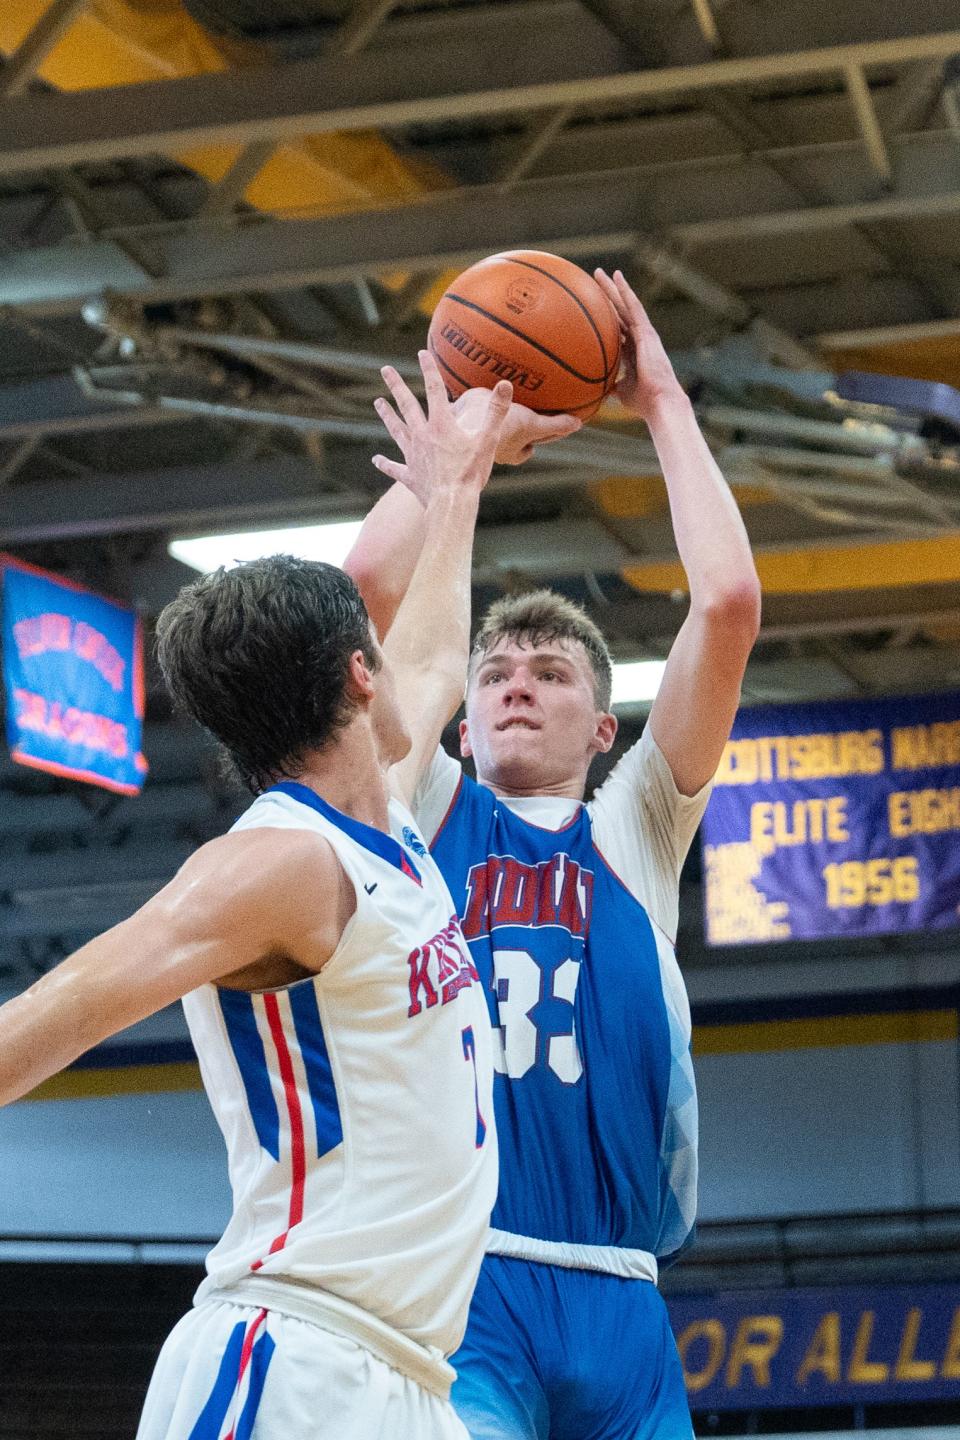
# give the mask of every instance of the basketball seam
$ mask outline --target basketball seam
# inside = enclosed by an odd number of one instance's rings
[[[449,301],[456,302],[482,316],[530,346],[583,384],[605,386],[609,377],[608,371],[598,377],[590,377],[579,372],[546,347],[488,310],[456,294],[449,290],[444,298]],[[604,363],[606,359],[604,351]]]
[[[459,375],[441,356],[432,342],[428,340],[428,347],[440,367],[446,371],[460,384],[466,389],[476,388],[471,386],[469,382]]]
[[[579,307],[593,330],[600,346],[605,371],[604,382],[608,379],[611,371],[603,338],[590,312],[573,290],[555,275],[530,261],[522,260],[510,255],[504,255],[503,258],[514,264],[528,268],[550,279],[562,288]]]

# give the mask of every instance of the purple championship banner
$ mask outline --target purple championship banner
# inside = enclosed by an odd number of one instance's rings
[[[0,578],[2,582],[2,647],[8,741],[13,759],[26,766],[94,784],[122,794],[137,794],[148,769],[141,751],[144,706],[143,645],[140,621],[132,611],[70,582],[0,554]]]
[[[744,1410],[932,1400],[960,1400],[960,1285],[915,1285],[731,1292],[713,1297],[669,1297],[667,1304],[684,1371],[689,1404],[694,1411]]]
[[[960,693],[917,697],[745,709],[739,713],[723,755],[701,829],[706,939],[714,945],[942,929],[960,924]]]

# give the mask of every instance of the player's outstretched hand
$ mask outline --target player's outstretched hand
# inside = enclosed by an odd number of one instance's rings
[[[531,459],[535,446],[566,438],[582,428],[582,421],[571,415],[541,415],[514,401],[510,406],[501,433],[495,459],[498,464],[518,466]],[[460,425],[467,430],[477,429],[485,420],[491,393],[488,388],[472,388],[464,392],[452,405]]]
[[[621,271],[615,271],[612,278],[600,268],[593,274],[619,317],[623,334],[623,371],[615,392],[625,408],[645,420],[649,420],[658,402],[684,394],[662,343],[643,306]]]
[[[404,464],[379,454],[373,456],[372,464],[391,479],[404,484],[425,506],[430,496],[441,489],[472,485],[482,488],[489,477],[513,395],[511,383],[501,380],[489,394],[485,415],[471,426],[461,424],[447,395],[437,364],[430,352],[422,349],[418,356],[426,391],[426,413],[397,371],[389,365],[380,371],[395,403],[396,411],[384,397],[373,402],[378,415],[403,456]]]

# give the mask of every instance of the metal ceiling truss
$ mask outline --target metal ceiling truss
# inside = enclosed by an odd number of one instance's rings
[[[254,469],[253,493],[247,498],[242,467],[227,467],[237,481],[227,510],[237,523],[248,523],[264,512],[265,501],[274,516],[321,514],[312,497],[324,480],[330,492],[325,503],[362,514],[375,490],[365,453],[382,439],[380,426],[368,410],[370,388],[354,384],[357,375],[373,378],[387,355],[266,338],[150,324],[124,304],[98,306],[92,318],[136,357],[134,364],[74,371],[79,390],[63,377],[24,387],[45,415],[24,421],[24,393],[15,393],[5,420],[0,392],[0,435],[16,442],[4,467],[12,474],[29,459],[31,442],[75,416],[77,426],[116,423],[128,404],[130,419],[185,414],[354,442],[348,480],[342,471],[349,449],[309,462],[308,494],[270,482],[270,467]],[[843,426],[843,406],[825,420],[770,411],[768,396],[765,409],[702,402],[698,412],[732,486],[759,487],[797,513],[842,529],[927,534],[956,527],[960,508],[950,491],[942,495],[943,465],[905,421],[899,429],[883,424]],[[137,505],[137,494],[153,492],[148,477],[107,477],[76,490],[74,507],[59,505],[53,528],[48,528],[42,505],[56,491],[33,484],[25,493],[26,512],[9,519],[19,537],[52,538],[135,529],[148,531],[187,521],[177,503],[178,473],[171,471],[164,505]],[[529,467],[518,489],[566,488],[594,475],[646,476],[658,473],[657,457],[645,435],[595,427],[550,448],[547,471]],[[297,381],[290,394],[259,396],[245,385],[240,393],[228,373],[194,393],[163,393],[166,383],[180,384],[184,375],[220,375],[196,360],[212,351],[255,362],[283,382]],[[826,415],[835,380],[827,371],[794,375],[769,367],[746,368],[743,385],[771,375],[792,400],[805,399]],[[190,515],[196,525],[212,521],[223,505],[222,466],[199,467]],[[581,545],[541,547],[537,573],[548,563],[559,574],[604,567]],[[702,381],[720,366],[727,390],[739,371],[736,352],[724,358],[708,354],[701,370],[694,355],[679,357],[682,374]],[[618,569],[632,558],[624,548],[604,553],[608,568]],[[400,358],[402,371],[415,377],[416,365]],[[341,393],[333,387],[337,377],[350,381]],[[31,498],[40,505],[40,514],[29,515]]]
[[[699,250],[741,240],[824,234],[848,227],[952,216],[960,212],[960,146],[943,133],[890,142],[902,178],[897,194],[793,209],[755,210],[756,181],[741,157],[722,163],[722,184],[690,185],[680,194],[653,183],[643,164],[611,173],[599,171],[521,181],[505,191],[495,185],[435,192],[398,205],[385,205],[323,218],[283,219],[256,214],[132,228],[86,241],[35,248],[6,256],[0,278],[0,304],[40,315],[74,315],[90,298],[110,291],[149,304],[350,282],[404,270],[422,275],[466,265],[494,250],[515,247],[555,249],[572,257],[637,257],[651,272],[662,267],[670,284],[735,325],[747,323],[753,305],[701,273],[689,259]],[[833,190],[863,190],[850,174],[848,148],[822,147],[822,156],[834,166]],[[150,274],[120,246],[148,238],[160,273]],[[702,162],[710,171],[717,168],[716,156]]]
[[[565,5],[514,6],[508,18],[499,7],[467,11],[465,19],[440,25],[409,20],[390,25],[390,46],[371,47],[347,60],[340,54],[270,68],[268,85],[258,68],[111,89],[109,105],[98,91],[15,96],[0,109],[0,176],[104,160],[183,151],[195,146],[275,141],[339,131],[399,128],[448,120],[478,119],[615,103],[631,104],[719,89],[760,88],[785,82],[834,77],[846,83],[858,71],[949,58],[960,51],[960,29],[904,36],[792,52],[715,60],[700,64],[628,70],[597,69],[602,53]],[[531,43],[547,79],[525,84]]]
[[[369,451],[356,446],[330,447],[325,456],[325,469],[337,478],[337,489],[323,489],[323,474],[313,460],[279,456],[260,461],[174,467],[121,475],[105,473],[78,481],[46,480],[0,490],[0,545],[16,546],[86,537],[191,529],[252,526],[290,519],[313,520],[343,518],[346,510],[363,515],[382,486],[369,463]]]
[[[816,337],[817,347],[829,351],[900,344],[926,340],[960,339],[960,317],[898,325],[873,327],[854,331],[823,332]]]
[[[756,98],[717,88],[704,90],[697,99],[703,113],[713,118],[718,129],[739,139],[741,154],[763,167],[806,206],[829,204],[834,198],[819,180],[809,147],[783,147],[782,121],[769,113],[777,95],[772,95],[766,105],[756,103]],[[850,158],[855,170],[865,153],[873,179],[886,189],[895,188],[896,174],[864,68],[855,62],[844,67],[843,82],[859,135]],[[911,279],[920,303],[951,313],[955,303],[949,291],[918,257],[863,223],[856,228],[860,239],[891,269]],[[895,134],[907,127],[906,121],[915,114],[914,124],[925,125],[930,115],[917,99],[919,90],[928,106],[944,86],[944,62],[925,60],[902,67],[896,88],[898,124],[886,105],[888,131]],[[623,42],[631,56],[642,64],[668,64],[667,39],[645,27],[640,41],[635,17],[622,15],[608,0],[587,0]],[[709,9],[702,15],[699,0],[694,0],[696,19],[702,35],[714,55],[726,54],[719,29]],[[851,174],[837,195],[857,187]],[[752,34],[748,48],[764,48]]]
[[[0,70],[0,97],[9,98],[22,92],[80,13],[90,0],[52,0],[18,48],[6,61]]]
[[[323,449],[321,463],[284,457],[258,462],[213,464],[141,474],[88,476],[82,485],[54,481],[36,482],[0,497],[0,543],[11,544],[134,532],[168,531],[171,527],[240,526],[290,519],[305,521],[363,515],[380,487],[367,454],[381,438],[378,422],[349,421],[171,397],[159,401],[169,409],[256,424],[282,425],[357,442]],[[960,523],[960,496],[933,492],[914,477],[938,480],[942,472],[921,441],[884,430],[850,432],[835,424],[726,406],[704,406],[700,418],[716,447],[718,460],[734,490],[761,487],[788,508],[836,526],[862,532],[926,535],[953,531]],[[543,456],[547,468],[531,467],[520,476],[497,479],[493,492],[577,489],[593,474],[646,477],[659,472],[656,454],[643,436],[594,429],[552,446]],[[572,531],[539,528],[536,557],[516,558],[530,533],[519,525],[509,547],[504,534],[493,538],[500,557],[489,562],[497,570],[576,575],[585,569],[617,572],[636,558],[628,546],[605,539],[600,550],[587,544],[580,520]],[[772,432],[797,441],[796,447],[761,443]],[[722,443],[722,435],[755,435],[755,443]],[[800,448],[809,443],[823,447],[836,438],[835,452]],[[486,563],[478,556],[478,577]]]

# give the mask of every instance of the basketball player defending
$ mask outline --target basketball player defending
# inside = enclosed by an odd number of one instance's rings
[[[459,428],[431,357],[424,357],[429,420],[394,371],[390,381],[403,421],[381,400],[425,504],[426,535],[409,591],[381,650],[353,581],[335,567],[278,556],[204,578],[184,589],[159,619],[159,656],[174,697],[220,741],[256,798],[231,833],[200,848],[165,888],[135,915],[89,944],[0,1011],[0,1103],[14,1100],[109,1035],[182,997],[203,1078],[226,1142],[235,1209],[192,1309],[167,1340],[154,1373],[139,1433],[142,1440],[451,1440],[465,1433],[447,1398],[453,1372],[444,1358],[460,1343],[496,1190],[490,1034],[485,1002],[446,887],[405,804],[461,695],[468,650],[470,553],[478,500],[510,401],[508,384],[495,391],[478,432]]]
[[[498,602],[482,623],[471,658],[460,752],[476,762],[476,784],[441,750],[417,791],[414,811],[453,894],[488,999],[495,1036],[495,1109],[500,1139],[501,1181],[491,1238],[456,1365],[455,1405],[475,1440],[677,1440],[692,1434],[679,1359],[656,1283],[659,1269],[691,1239],[696,1205],[697,1108],[690,1054],[690,1010],[674,954],[680,869],[701,815],[738,702],[741,679],[759,624],[759,585],[742,521],[653,327],[625,279],[597,274],[624,328],[626,367],[617,392],[626,408],[647,421],[667,485],[678,550],[688,576],[691,606],[672,649],[646,730],[586,806],[581,803],[591,759],[614,743],[610,653],[595,626],[579,608],[548,591]],[[373,601],[393,544],[416,547],[417,507],[395,489],[382,501],[408,518],[404,539],[395,511],[392,537],[369,527],[349,564],[376,612],[387,614],[401,588],[404,560],[398,551],[385,610]]]

